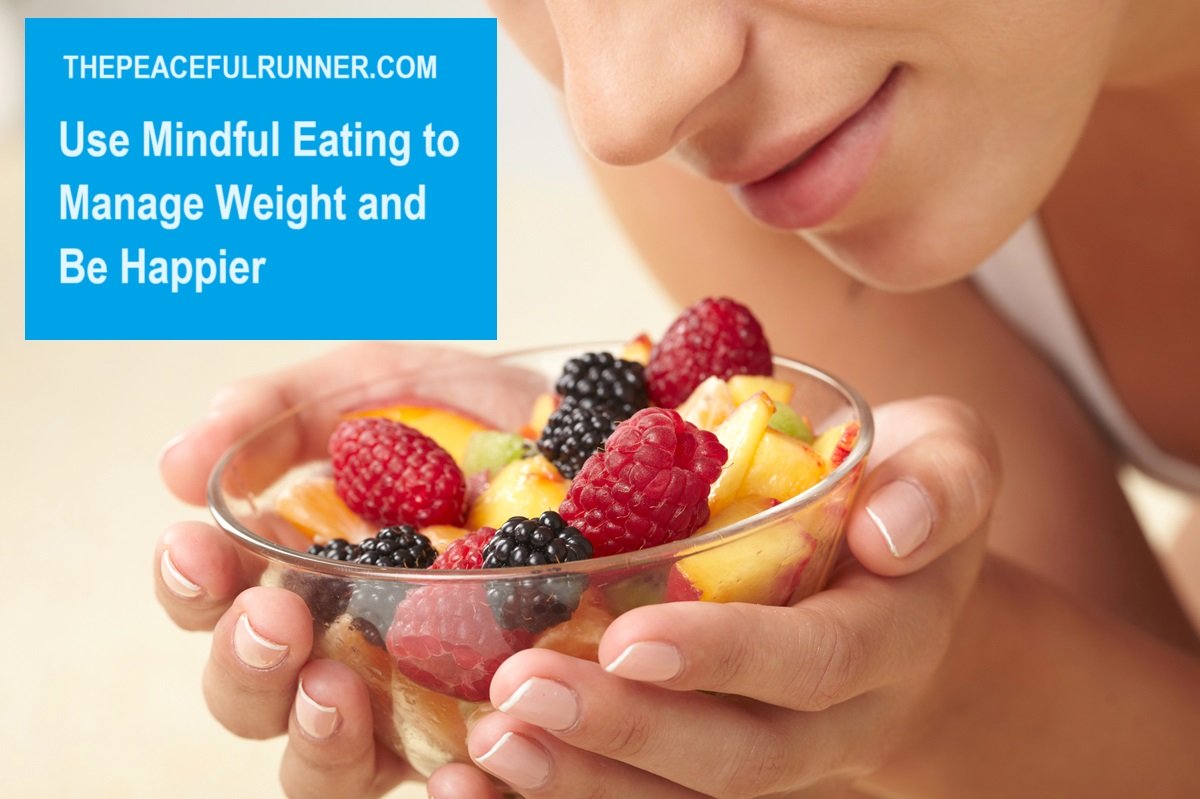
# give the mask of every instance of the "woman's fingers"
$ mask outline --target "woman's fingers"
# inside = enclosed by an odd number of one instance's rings
[[[638,769],[579,749],[557,740],[546,732],[501,713],[493,713],[480,720],[471,731],[468,741],[469,752],[476,763],[508,784],[528,799],[627,799],[631,797],[653,797],[657,799],[701,799],[704,795]],[[440,790],[434,795],[439,799],[475,799],[475,794],[447,793],[444,798]]]
[[[160,470],[167,487],[183,501],[197,505],[204,504],[208,476],[217,460],[228,448],[256,426],[306,400],[328,393],[336,388],[374,379],[403,369],[407,363],[421,363],[421,350],[409,350],[378,343],[362,343],[339,348],[324,355],[260,378],[245,380],[225,388],[213,398],[209,413],[193,427],[169,441],[160,456]],[[304,430],[298,427],[293,443],[298,455],[304,446]]]
[[[950,553],[938,568],[894,581],[882,581],[858,567],[844,572],[831,588],[792,607],[771,607],[741,604],[672,603],[635,609],[616,619],[602,637],[598,659],[608,672],[626,679],[652,683],[678,691],[702,690],[733,694],[798,711],[819,711],[877,688],[903,680],[935,658],[948,639],[952,619],[978,564],[977,546]]]
[[[877,411],[877,446],[871,457],[872,468],[865,481],[847,525],[847,541],[855,557],[872,572],[887,576],[903,575],[920,570],[984,527],[999,488],[1000,472],[998,447],[991,433],[976,414],[957,401],[940,398],[925,398],[888,404]]]
[[[781,752],[782,741],[748,707],[696,692],[675,692],[612,676],[592,662],[572,658],[547,650],[531,649],[516,655],[500,667],[491,685],[491,700],[498,709],[523,721],[540,726],[572,746],[649,771],[690,788],[703,791],[716,778],[730,741],[740,741],[769,758]],[[699,735],[696,722],[702,718],[702,726],[722,732],[718,735]],[[689,758],[679,758],[681,752],[689,752]]]
[[[299,596],[283,589],[255,587],[243,592],[221,618],[214,631],[210,656],[203,677],[204,694],[210,710],[216,719],[234,734],[250,738],[267,738],[286,731],[293,700],[296,694],[298,673],[310,656],[313,642],[312,621],[307,607]]]
[[[503,664],[493,680],[491,700],[503,713],[541,728],[564,743],[662,777],[710,796],[764,795],[812,783],[827,774],[875,766],[863,753],[886,750],[886,740],[866,740],[888,732],[873,723],[886,690],[928,676],[937,666],[952,634],[954,621],[977,572],[987,542],[975,534],[914,574],[884,580],[856,563],[841,571],[830,588],[790,608],[693,602],[639,607],[614,620],[600,641],[598,665],[542,650],[521,651]],[[484,767],[501,774],[478,754],[473,734],[471,752]],[[757,702],[733,701],[701,692],[737,695]],[[532,757],[540,750],[517,745],[516,754]],[[541,748],[557,764],[558,750],[544,743]],[[575,765],[596,770],[586,759]]]
[[[162,535],[154,555],[154,575],[156,595],[167,613],[179,627],[189,630],[210,630],[244,587],[239,559],[235,545],[224,533],[209,525],[198,522],[184,522],[172,526]]]
[[[430,776],[427,782],[427,794],[432,799],[500,799],[501,794],[487,775],[474,766],[458,763],[453,763],[440,768]]]
[[[822,605],[780,608],[706,603],[676,603],[631,611],[612,625],[601,641],[599,660],[610,673],[627,679],[653,683],[679,691],[704,690],[733,694],[796,710],[819,711],[878,686],[881,681],[902,675],[888,672],[892,665],[903,671],[904,640],[889,631],[890,609],[856,601],[851,607],[835,609]]]
[[[765,705],[629,682],[607,673],[596,664],[546,650],[528,650],[505,662],[492,685],[491,700],[501,709],[473,727],[467,744],[474,761],[531,797],[553,797],[697,796],[733,797],[762,796],[815,783],[847,767],[848,752],[888,732],[871,728],[871,698],[864,697],[818,714],[799,713]],[[670,784],[674,793],[658,793]]]
[[[364,685],[346,665],[326,660],[308,661],[313,647],[312,619],[302,599],[290,591],[256,586],[238,594],[215,625],[210,657],[203,676],[204,695],[212,715],[231,732],[247,738],[265,738],[289,732],[289,742],[281,767],[281,780],[289,797],[377,797],[414,773],[400,758],[374,744],[372,709]],[[192,532],[164,537],[172,553],[172,542],[191,541]],[[471,799],[494,799],[490,794],[475,794]],[[193,560],[181,557],[190,567]]]
[[[289,738],[280,769],[280,779],[286,793],[291,798],[358,799],[381,795],[414,773],[404,762],[375,743],[371,707],[365,686],[348,666],[329,660],[316,660],[307,664],[300,672],[288,726]],[[487,794],[479,799],[492,799]]]
[[[437,348],[364,341],[340,347],[324,355],[264,377],[239,382],[217,393],[209,412],[199,423],[170,441],[160,455],[160,470],[167,487],[182,500],[197,505],[204,504],[208,477],[217,460],[227,449],[257,426],[299,404],[351,386],[355,388],[334,401],[293,417],[287,436],[282,430],[271,437],[271,453],[256,452],[255,466],[276,465],[280,473],[300,460],[324,456],[328,435],[343,412],[410,399],[458,405],[509,430],[528,414],[528,404],[539,391],[545,390],[544,377],[519,368],[503,366],[481,356]],[[249,475],[263,487],[278,475],[271,472]]]

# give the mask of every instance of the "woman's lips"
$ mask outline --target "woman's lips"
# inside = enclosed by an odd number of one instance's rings
[[[752,216],[772,227],[793,230],[817,227],[833,219],[865,184],[887,138],[889,114],[903,69],[896,67],[866,103],[830,133],[779,170],[764,178],[733,187],[734,196]]]

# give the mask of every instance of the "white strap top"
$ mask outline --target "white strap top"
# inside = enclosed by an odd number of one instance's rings
[[[974,276],[976,285],[995,308],[1056,365],[1132,463],[1153,476],[1191,492],[1200,493],[1200,467],[1163,451],[1144,432],[1125,409],[1104,372],[1058,276],[1049,247],[1037,218],[1033,217],[1020,227],[1010,239],[977,270]]]

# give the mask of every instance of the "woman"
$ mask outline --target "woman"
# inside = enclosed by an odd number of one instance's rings
[[[599,667],[540,650],[515,655],[496,676],[491,699],[501,709],[473,727],[469,744],[474,761],[530,797],[723,797],[873,793],[920,796],[1199,795],[1193,745],[1200,736],[1200,646],[1162,577],[1112,474],[1125,455],[1190,491],[1200,491],[1200,326],[1193,308],[1200,295],[1200,94],[1200,7],[1191,0],[838,4],[791,2],[496,0],[497,15],[536,66],[564,91],[567,111],[605,192],[649,264],[680,299],[732,293],[761,315],[777,349],[830,365],[879,403],[880,443],[847,536],[858,562],[814,600],[783,609],[681,603],[627,613],[604,636]],[[404,765],[373,749],[364,688],[335,663],[308,661],[309,621],[295,596],[237,585],[230,550],[209,527],[183,524],[168,531],[159,549],[159,597],[184,627],[217,627],[205,689],[215,715],[237,734],[290,736],[281,778],[292,796],[374,795],[405,776]],[[426,351],[377,346],[359,348],[227,392],[209,417],[164,455],[164,479],[183,499],[201,500],[201,475],[238,431],[303,394],[304,387],[419,363]],[[456,765],[434,775],[428,787],[440,799],[494,797],[479,771]],[[692,689],[746,696],[734,702]]]

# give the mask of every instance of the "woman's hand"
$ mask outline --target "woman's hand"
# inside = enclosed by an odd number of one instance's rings
[[[253,586],[245,575],[238,548],[224,533],[203,522],[184,522],[168,528],[155,549],[154,572],[157,597],[171,618],[185,630],[213,630],[211,654],[204,672],[203,688],[210,711],[231,733],[250,738],[265,738],[287,733],[288,743],[279,774],[286,793],[293,797],[367,797],[381,795],[398,783],[418,776],[405,762],[374,742],[371,710],[365,686],[347,666],[328,660],[309,660],[313,644],[311,616],[302,599],[287,590]],[[325,394],[337,388],[431,367],[458,363],[478,365],[478,357],[442,350],[379,344],[355,344],[274,375],[237,384],[218,394],[208,415],[200,423],[168,444],[161,457],[162,479],[179,498],[192,504],[203,505],[208,475],[219,456],[249,430],[294,405]],[[490,799],[499,796],[483,773],[465,764],[440,769],[429,781],[430,791],[439,795],[465,795]]]
[[[922,399],[880,407],[874,463],[849,522],[847,538],[855,560],[845,562],[829,589],[788,608],[694,602],[637,608],[616,620],[602,638],[599,665],[538,648],[516,654],[499,669],[491,688],[492,703],[502,711],[487,716],[470,730],[469,749],[476,762],[531,798],[720,797],[784,795],[821,786],[836,787],[874,771],[905,745],[906,723],[918,709],[951,639],[959,612],[974,583],[983,556],[986,521],[998,487],[999,466],[995,443],[977,417],[959,404],[943,399]],[[438,792],[439,799],[480,799],[487,795],[467,785]]]
[[[947,400],[922,400],[880,408],[875,461],[847,531],[856,562],[848,562],[829,590],[792,608],[684,603],[639,609],[615,621],[601,644],[602,667],[543,650],[520,653],[501,668],[491,698],[507,712],[493,714],[473,727],[470,744],[476,761],[530,796],[757,796],[865,773],[884,760],[937,665],[981,557],[983,528],[998,474],[992,442],[973,415]],[[309,661],[313,631],[306,606],[291,592],[248,585],[236,546],[207,523],[182,523],[166,531],[155,552],[156,591],[166,611],[183,628],[215,631],[204,679],[205,698],[217,719],[236,734],[257,738],[289,734],[280,779],[291,796],[373,796],[415,775],[404,762],[374,743],[366,689],[348,668],[327,660]],[[333,389],[471,356],[430,349],[371,344],[347,347],[304,365],[225,390],[202,422],[170,444],[161,456],[164,481],[184,501],[201,504],[208,473],[219,455],[248,430],[285,409]],[[429,780],[430,793],[442,798],[492,799],[498,793],[478,770],[459,765],[440,770]],[[700,694],[695,688],[747,698],[741,700]]]

